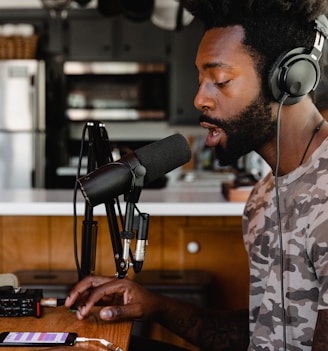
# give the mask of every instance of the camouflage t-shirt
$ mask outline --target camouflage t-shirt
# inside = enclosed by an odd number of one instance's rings
[[[326,139],[305,164],[288,174],[278,178],[281,229],[282,233],[283,265],[281,265],[280,244],[278,232],[278,227],[275,184],[274,176],[270,173],[256,185],[246,205],[243,220],[244,241],[249,255],[250,269],[250,343],[249,350],[283,350],[284,330],[282,320],[282,290],[284,294],[287,350],[311,350],[313,336],[318,310],[328,308],[328,139]],[[281,267],[283,267],[283,289],[281,283]]]

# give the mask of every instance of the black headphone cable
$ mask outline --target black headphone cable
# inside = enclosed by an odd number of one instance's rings
[[[274,177],[275,179],[275,193],[276,197],[277,217],[278,230],[279,242],[280,264],[280,272],[281,282],[280,286],[281,296],[281,318],[283,325],[283,350],[285,351],[287,350],[286,329],[287,323],[285,305],[285,291],[283,275],[284,273],[284,262],[283,243],[281,221],[280,204],[280,200],[278,182],[279,171],[280,159],[280,130],[281,114],[281,110],[286,99],[288,98],[289,94],[285,93],[281,99],[279,100],[279,104],[277,114],[277,120],[276,143],[276,160],[275,173]]]

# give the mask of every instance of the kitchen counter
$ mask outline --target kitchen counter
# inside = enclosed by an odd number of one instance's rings
[[[144,189],[141,194],[140,199],[137,205],[141,212],[149,213],[152,216],[239,216],[243,214],[244,203],[240,202],[230,202],[226,201],[221,193],[220,188],[211,186],[212,184],[195,186],[195,184],[190,184],[180,182],[162,189]],[[0,190],[0,215],[47,215],[70,216],[74,214],[73,197],[73,191],[67,190],[54,190],[35,189],[31,190]],[[78,190],[76,209],[77,215],[83,215],[85,206],[83,197]],[[104,206],[101,204],[94,208],[94,215],[106,215]],[[125,202],[120,197],[120,204],[124,212]]]

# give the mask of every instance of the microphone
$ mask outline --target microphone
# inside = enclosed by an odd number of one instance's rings
[[[109,163],[82,177],[77,180],[83,195],[90,206],[95,206],[101,203],[105,203],[118,196],[132,191],[136,183],[140,188],[143,184],[147,184],[159,178],[169,172],[188,162],[191,158],[191,152],[187,140],[180,134],[175,134],[156,142],[149,144],[130,153],[124,156],[118,161]]]

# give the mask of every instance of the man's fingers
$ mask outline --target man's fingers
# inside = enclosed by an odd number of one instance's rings
[[[129,304],[131,305],[113,306],[105,307],[101,309],[100,314],[100,318],[103,320],[110,321],[129,320],[134,319],[138,319],[142,317],[142,312],[141,314],[140,308],[138,304]]]
[[[90,312],[93,306],[104,299],[107,300],[107,303],[115,303],[114,300],[120,304],[122,303],[122,298],[119,299],[119,294],[121,297],[124,293],[124,285],[121,280],[115,278],[113,279],[104,279],[88,279],[77,284],[70,294],[65,303],[66,306],[69,307],[76,302],[77,314],[77,319],[82,319],[87,316]],[[86,291],[89,293],[85,296]]]
[[[70,307],[82,296],[91,288],[95,288],[110,281],[115,278],[104,277],[100,276],[88,276],[76,284],[74,288],[70,291],[69,295],[66,299],[65,304],[66,307]]]

